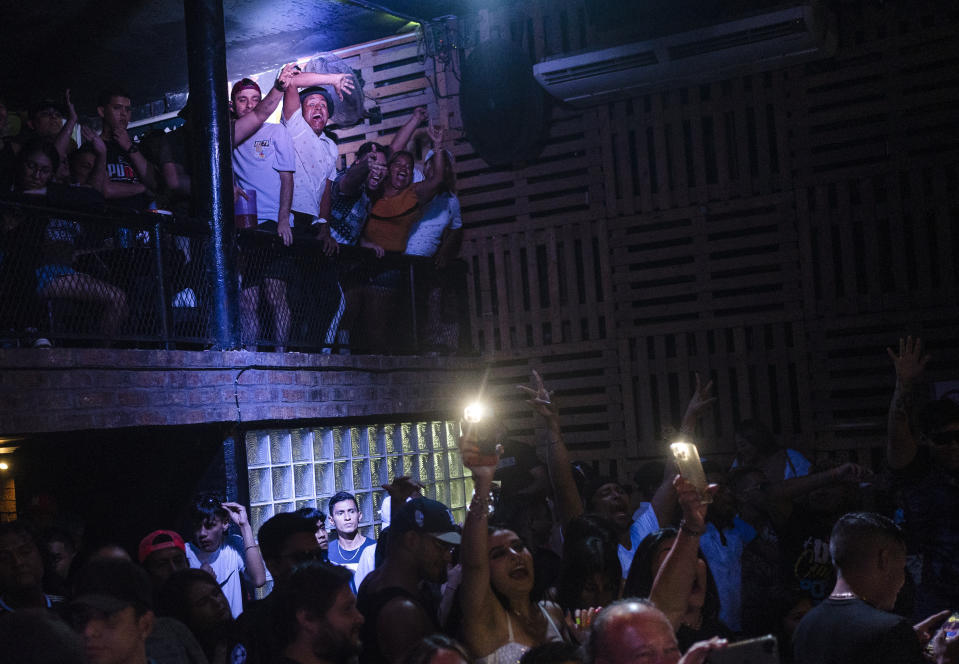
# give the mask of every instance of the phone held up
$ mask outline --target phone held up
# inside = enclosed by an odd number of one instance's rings
[[[496,449],[498,442],[498,431],[492,410],[488,405],[477,401],[466,406],[459,424],[461,438],[477,447],[479,452],[471,458],[465,458],[464,461],[469,465],[496,465],[498,458]]]
[[[670,446],[677,467],[681,476],[695,486],[701,497],[703,503],[712,503],[712,495],[706,492],[707,482],[698,451],[694,444],[685,442],[674,442]]]

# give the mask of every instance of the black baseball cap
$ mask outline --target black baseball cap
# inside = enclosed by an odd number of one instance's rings
[[[457,545],[462,541],[449,508],[440,502],[423,497],[417,497],[406,502],[391,523],[391,532],[398,535],[410,531],[426,534],[447,543]]]

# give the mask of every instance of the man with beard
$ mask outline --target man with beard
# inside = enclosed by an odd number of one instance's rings
[[[361,650],[360,630],[365,620],[357,609],[355,596],[350,589],[351,573],[347,569],[318,562],[310,562],[296,568],[287,580],[277,587],[277,618],[276,625],[284,645],[279,660],[284,664],[345,664]]]
[[[316,537],[316,518],[306,516],[303,510],[276,514],[265,522],[258,531],[258,539],[264,561],[276,587],[281,587],[288,580],[296,565],[312,561],[326,561],[326,554]],[[238,622],[247,651],[247,663],[254,664],[269,662],[275,649],[275,640],[272,617],[276,614],[280,593],[271,593],[264,598],[248,603]]]
[[[359,590],[358,605],[366,620],[361,636],[365,646],[361,659],[364,664],[397,663],[425,636],[440,631],[436,609],[426,583],[443,584],[447,578],[447,568],[451,561],[452,548],[460,543],[460,536],[448,508],[441,503],[424,497],[417,497],[404,503],[391,522],[388,554],[382,565],[367,576]]]

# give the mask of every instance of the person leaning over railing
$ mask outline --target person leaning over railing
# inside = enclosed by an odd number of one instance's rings
[[[423,209],[442,187],[446,156],[442,144],[445,130],[431,125],[428,131],[437,155],[435,169],[432,178],[413,184],[413,156],[407,151],[394,152],[388,166],[388,174],[381,197],[373,203],[370,214],[360,245],[373,250],[379,259],[387,252],[405,252],[410,229],[422,214]],[[363,329],[373,351],[380,352],[391,349],[391,324],[397,316],[397,297],[403,274],[398,270],[386,270],[375,276],[365,295]]]

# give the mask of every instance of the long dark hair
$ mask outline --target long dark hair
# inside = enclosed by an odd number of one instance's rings
[[[624,597],[649,597],[657,570],[652,570],[652,566],[657,549],[662,542],[678,536],[677,530],[673,528],[663,528],[646,536],[637,548],[625,584],[623,593]],[[703,621],[718,619],[720,607],[720,600],[716,583],[703,553],[700,549],[697,556],[706,563],[706,590],[702,612]]]
[[[598,574],[604,579],[606,587],[615,589],[617,595],[622,576],[622,568],[618,553],[618,543],[613,526],[606,520],[593,514],[572,519],[567,526],[564,536],[562,567],[557,588],[557,601],[564,610],[582,608],[580,600],[585,584],[593,575]]]

